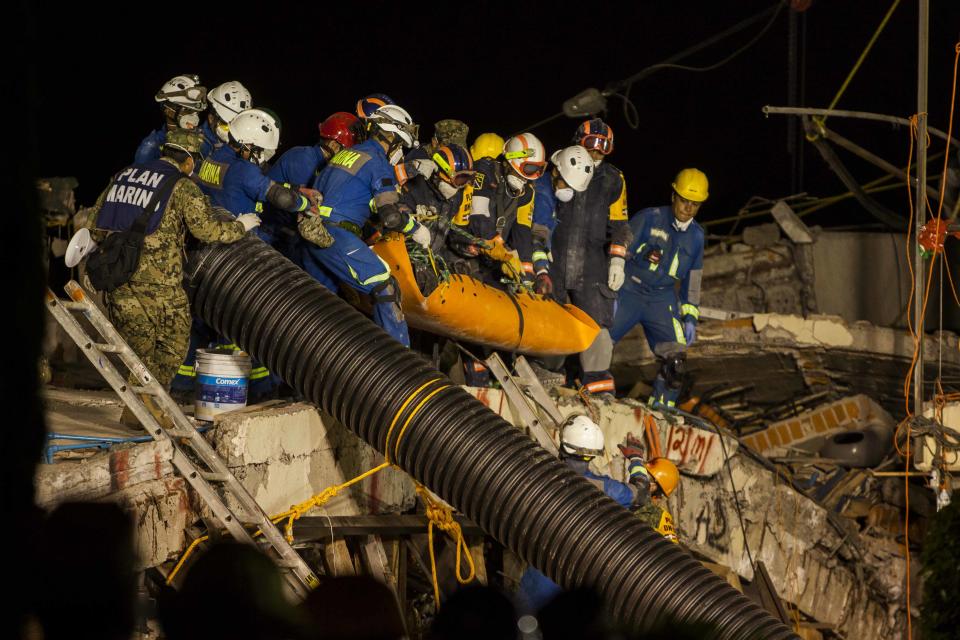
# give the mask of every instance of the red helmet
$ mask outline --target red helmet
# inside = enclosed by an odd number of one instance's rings
[[[357,117],[352,114],[345,112],[336,112],[327,118],[319,124],[319,133],[321,138],[338,141],[343,147],[350,147],[361,141],[362,125]]]

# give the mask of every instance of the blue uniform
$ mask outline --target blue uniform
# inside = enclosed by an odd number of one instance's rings
[[[530,566],[524,573],[521,579],[518,591],[518,599],[522,609],[526,612],[535,613],[556,596],[562,592],[562,588],[534,567]],[[607,476],[600,476],[588,470],[587,463],[567,458],[567,463],[583,475],[583,477],[599,488],[608,496],[625,508],[630,508],[634,503],[638,493],[631,486],[613,479]]]
[[[223,146],[223,143],[211,128],[207,119],[204,120],[199,129],[203,136],[203,141],[201,145],[200,152],[203,158],[207,158],[216,150]]]
[[[371,215],[372,204],[377,195],[396,192],[395,172],[378,141],[370,140],[353,147],[342,150],[333,157],[311,186],[323,193],[324,201],[318,212],[328,220],[327,229],[336,241],[330,247],[322,248],[305,241],[301,243],[303,268],[320,282],[336,292],[337,283],[342,282],[360,292],[373,296],[374,319],[381,327],[405,346],[409,346],[408,329],[395,295],[377,298],[377,294],[384,292],[391,284],[390,267],[365,244],[358,234]],[[403,230],[409,233],[416,223],[410,218]]]
[[[546,172],[534,182],[535,194],[533,217],[533,231],[534,245],[533,260],[535,272],[539,273],[544,270],[549,270],[550,237],[557,224],[557,219],[555,214],[557,202],[550,173]]]
[[[275,182],[295,189],[300,186],[306,186],[312,183],[326,163],[326,159],[319,145],[294,147],[285,152],[267,172],[267,177]],[[268,242],[298,266],[302,266],[299,243],[299,234],[297,229],[298,215],[268,205],[264,208],[260,230],[261,238],[269,238]]]
[[[155,160],[159,160],[161,156],[160,147],[165,143],[167,128],[164,126],[147,135],[141,142],[135,153],[134,164],[141,164]]]
[[[272,182],[261,171],[257,165],[240,157],[237,152],[227,145],[223,145],[203,161],[197,173],[201,190],[210,197],[213,204],[223,208],[235,215],[262,211],[262,203]],[[213,338],[214,332],[195,317],[187,356],[172,384],[172,389],[179,391],[189,391],[194,387],[195,379],[194,365],[196,349],[209,347],[213,343],[226,348],[233,347]],[[254,399],[270,394],[279,384],[279,379],[258,362],[254,361],[250,377],[250,392]],[[272,239],[258,230],[258,235],[270,244]]]
[[[642,210],[629,220],[635,237],[628,249],[625,269],[626,281],[619,293],[618,305],[610,333],[614,342],[619,341],[638,323],[642,325],[650,348],[659,356],[685,349],[686,343],[683,330],[683,320],[695,321],[699,318],[700,284],[703,263],[704,233],[696,221],[692,221],[685,231],[679,228],[670,205]],[[680,389],[669,388],[662,375],[657,375],[651,400],[673,406]],[[659,258],[651,261],[652,254],[659,253]]]

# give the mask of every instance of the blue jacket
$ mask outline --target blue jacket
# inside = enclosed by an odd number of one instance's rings
[[[204,139],[201,145],[200,152],[203,158],[207,158],[216,150],[223,146],[223,142],[218,138],[216,134],[211,128],[205,117],[199,128],[200,131],[203,135]]]
[[[283,153],[266,175],[276,182],[293,186],[306,186],[312,183],[326,164],[326,160],[319,145],[301,146],[294,147]]]
[[[382,192],[396,191],[394,167],[390,163],[383,149],[376,140],[369,140],[360,144],[342,150],[336,154],[322,170],[311,187],[323,193],[324,199],[320,212],[334,222],[347,221],[362,227],[371,215],[371,200]]]
[[[700,288],[703,265],[703,255],[705,239],[703,229],[694,219],[685,232],[676,227],[672,207],[668,205],[641,210],[630,219],[630,225],[634,233],[634,238],[628,250],[625,270],[627,278],[634,283],[658,290],[672,290],[676,282],[680,281],[681,316],[691,315],[695,320],[699,318]],[[661,257],[657,264],[651,263],[647,258],[651,249],[660,249]]]
[[[208,158],[204,159],[197,173],[201,189],[210,197],[214,205],[224,208],[235,215],[262,211],[262,204],[272,181],[261,172],[260,168],[254,163],[243,159],[228,145],[223,145]]]
[[[134,160],[134,164],[141,164],[160,159],[160,147],[165,143],[166,137],[166,125],[147,135],[141,142],[135,153]]]
[[[534,567],[529,566],[521,578],[518,593],[519,605],[524,612],[535,613],[562,591],[561,587],[555,583]],[[633,504],[637,494],[629,485],[615,480],[607,476],[599,476],[590,471],[585,462],[568,459],[567,463],[576,471],[582,474],[586,479],[600,488],[609,496],[625,508],[630,508]]]

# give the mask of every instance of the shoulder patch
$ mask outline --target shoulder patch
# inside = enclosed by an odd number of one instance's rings
[[[217,162],[210,159],[205,159],[201,165],[197,177],[202,184],[214,189],[222,189],[225,176],[230,166],[224,163]]]
[[[474,175],[473,188],[476,190],[482,190],[485,180],[485,174],[479,171]]]
[[[370,160],[370,156],[363,152],[346,148],[334,155],[329,162],[329,166],[334,166],[344,170],[354,175]]]
[[[650,236],[652,237],[659,238],[665,241],[669,241],[669,234],[664,230],[660,228],[652,228],[650,231]]]

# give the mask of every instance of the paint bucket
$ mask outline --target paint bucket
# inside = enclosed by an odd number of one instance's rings
[[[196,370],[197,382],[196,387],[195,416],[198,420],[212,421],[215,415],[246,406],[249,376],[251,371],[251,358],[244,352],[225,349],[198,349],[196,353]]]

